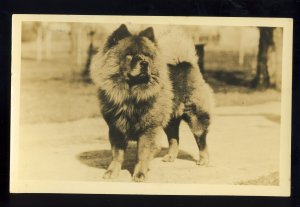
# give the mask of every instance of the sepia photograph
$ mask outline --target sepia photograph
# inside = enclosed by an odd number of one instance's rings
[[[111,194],[189,195],[223,195],[290,196],[291,150],[292,23],[292,19],[263,18],[177,17],[39,15],[14,15],[12,29],[11,147],[10,162],[10,193],[68,193]]]

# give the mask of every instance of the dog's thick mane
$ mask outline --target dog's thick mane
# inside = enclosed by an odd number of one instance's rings
[[[94,82],[100,89],[104,91],[109,99],[116,104],[122,104],[123,101],[133,98],[139,101],[140,100],[142,101],[157,95],[164,86],[165,88],[165,81],[168,76],[168,71],[165,64],[160,64],[160,61],[156,61],[156,65],[154,66],[159,68],[166,67],[162,69],[158,69],[160,73],[156,75],[152,75],[152,81],[147,85],[138,86],[134,86],[130,87],[126,81],[119,72],[119,68],[118,61],[110,52],[106,52],[105,54],[101,53],[96,54],[92,63],[91,70],[91,76]]]
[[[130,86],[128,82],[120,71],[120,65],[119,54],[122,49],[127,47],[124,41],[120,41],[116,47],[104,50],[100,50],[94,57],[91,66],[91,77],[98,88],[100,104],[103,116],[123,133],[126,134],[136,133],[155,126],[163,126],[167,125],[170,116],[172,112],[172,101],[173,97],[172,86],[169,75],[169,71],[159,52],[154,44],[149,42],[157,52],[153,59],[151,66],[151,81],[147,84],[141,84]],[[164,111],[160,111],[163,107]]]

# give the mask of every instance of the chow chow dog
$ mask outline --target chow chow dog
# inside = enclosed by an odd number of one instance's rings
[[[194,45],[192,40],[175,32],[166,33],[156,38],[153,27],[149,27],[133,35],[123,23],[108,38],[103,48],[93,58],[91,68],[91,76],[98,89],[101,112],[109,128],[109,138],[112,150],[112,160],[103,178],[110,179],[117,177],[121,169],[128,140],[137,140],[137,162],[133,174],[133,181],[142,182],[146,179],[149,163],[159,150],[155,140],[160,130],[164,129],[169,142],[168,154],[164,156],[163,161],[168,162],[174,161],[178,154],[179,134],[179,126],[182,119],[188,124],[194,136],[199,149],[199,158],[196,164],[203,165],[208,164],[208,152],[206,144],[206,138],[210,123],[213,104],[212,91],[203,78],[199,69]]]

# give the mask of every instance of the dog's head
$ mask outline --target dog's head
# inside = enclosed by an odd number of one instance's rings
[[[133,86],[143,84],[148,84],[156,76],[158,72],[155,66],[155,59],[157,55],[157,49],[156,49],[154,32],[152,27],[149,27],[135,35],[131,34],[127,28],[123,23],[119,28],[116,29],[108,39],[105,45],[103,52],[105,53],[109,53],[109,57],[115,58],[119,67],[119,72],[130,86]]]

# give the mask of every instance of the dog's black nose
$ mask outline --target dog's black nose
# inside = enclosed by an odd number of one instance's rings
[[[143,61],[140,62],[140,67],[143,69],[147,69],[149,64],[148,62],[143,60]]]

